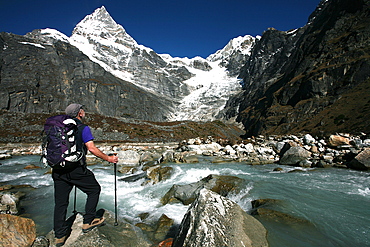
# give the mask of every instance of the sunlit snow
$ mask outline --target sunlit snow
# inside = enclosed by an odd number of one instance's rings
[[[45,49],[45,47],[39,44],[27,42],[18,42],[22,44],[37,46],[36,47]]]

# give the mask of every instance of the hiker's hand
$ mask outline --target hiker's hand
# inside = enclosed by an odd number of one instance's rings
[[[108,160],[107,161],[111,163],[117,163],[118,161],[118,156],[114,155],[112,156],[108,156]]]

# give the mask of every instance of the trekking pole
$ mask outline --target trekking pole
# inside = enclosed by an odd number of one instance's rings
[[[116,174],[117,170],[117,163],[114,163],[114,178],[115,194],[115,221],[114,225],[116,226],[118,225],[117,216],[117,178]],[[113,155],[115,156],[118,154],[116,153],[114,153],[109,155]]]
[[[117,168],[117,163],[114,163],[114,167],[115,181],[115,221],[114,225],[116,226],[118,225],[117,216],[117,180],[116,176]],[[114,153],[115,157],[117,154],[118,153]]]
[[[77,187],[75,186],[74,202],[74,207],[73,214],[76,215],[77,214],[76,207],[76,201],[77,195],[76,197],[77,191]]]

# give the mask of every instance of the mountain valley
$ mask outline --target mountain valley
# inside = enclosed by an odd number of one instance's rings
[[[281,31],[269,27],[261,37],[241,36],[233,39],[223,48],[206,58],[178,58],[165,54],[158,54],[153,50],[137,43],[122,26],[116,23],[103,6],[77,24],[70,38],[54,29],[37,29],[23,36],[7,33],[0,33],[0,88],[0,126],[4,130],[0,142],[31,142],[47,116],[62,112],[68,103],[77,102],[85,105],[91,117],[90,121],[102,141],[178,141],[182,138],[213,135],[217,138],[236,139],[259,135],[310,133],[317,135],[325,135],[335,132],[370,133],[370,126],[367,122],[370,116],[369,101],[370,89],[369,0],[322,0],[304,27],[295,30]],[[193,131],[170,128],[165,130],[162,126],[185,126]],[[126,131],[135,131],[135,135],[127,135]],[[118,126],[132,126],[131,130]],[[148,126],[149,122],[150,128],[131,125]],[[155,131],[145,131],[154,127]],[[221,124],[225,130],[218,129]]]

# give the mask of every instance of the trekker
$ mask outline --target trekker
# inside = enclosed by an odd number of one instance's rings
[[[109,156],[105,154],[96,147],[93,141],[94,139],[89,126],[82,124],[82,120],[84,119],[86,113],[82,105],[78,104],[70,104],[65,110],[66,114],[73,118],[77,122],[78,132],[76,138],[77,150],[83,150],[83,157],[80,162],[77,162],[76,166],[68,170],[62,169],[53,169],[52,176],[54,183],[54,196],[55,200],[54,215],[54,229],[56,241],[55,242],[56,246],[63,246],[69,233],[70,229],[66,221],[66,217],[70,193],[74,186],[87,194],[82,230],[84,233],[89,231],[96,227],[104,224],[104,218],[96,218],[96,209],[99,199],[101,188],[92,171],[87,168],[86,163],[86,154],[88,150],[96,156],[112,163],[118,163],[118,156]]]

